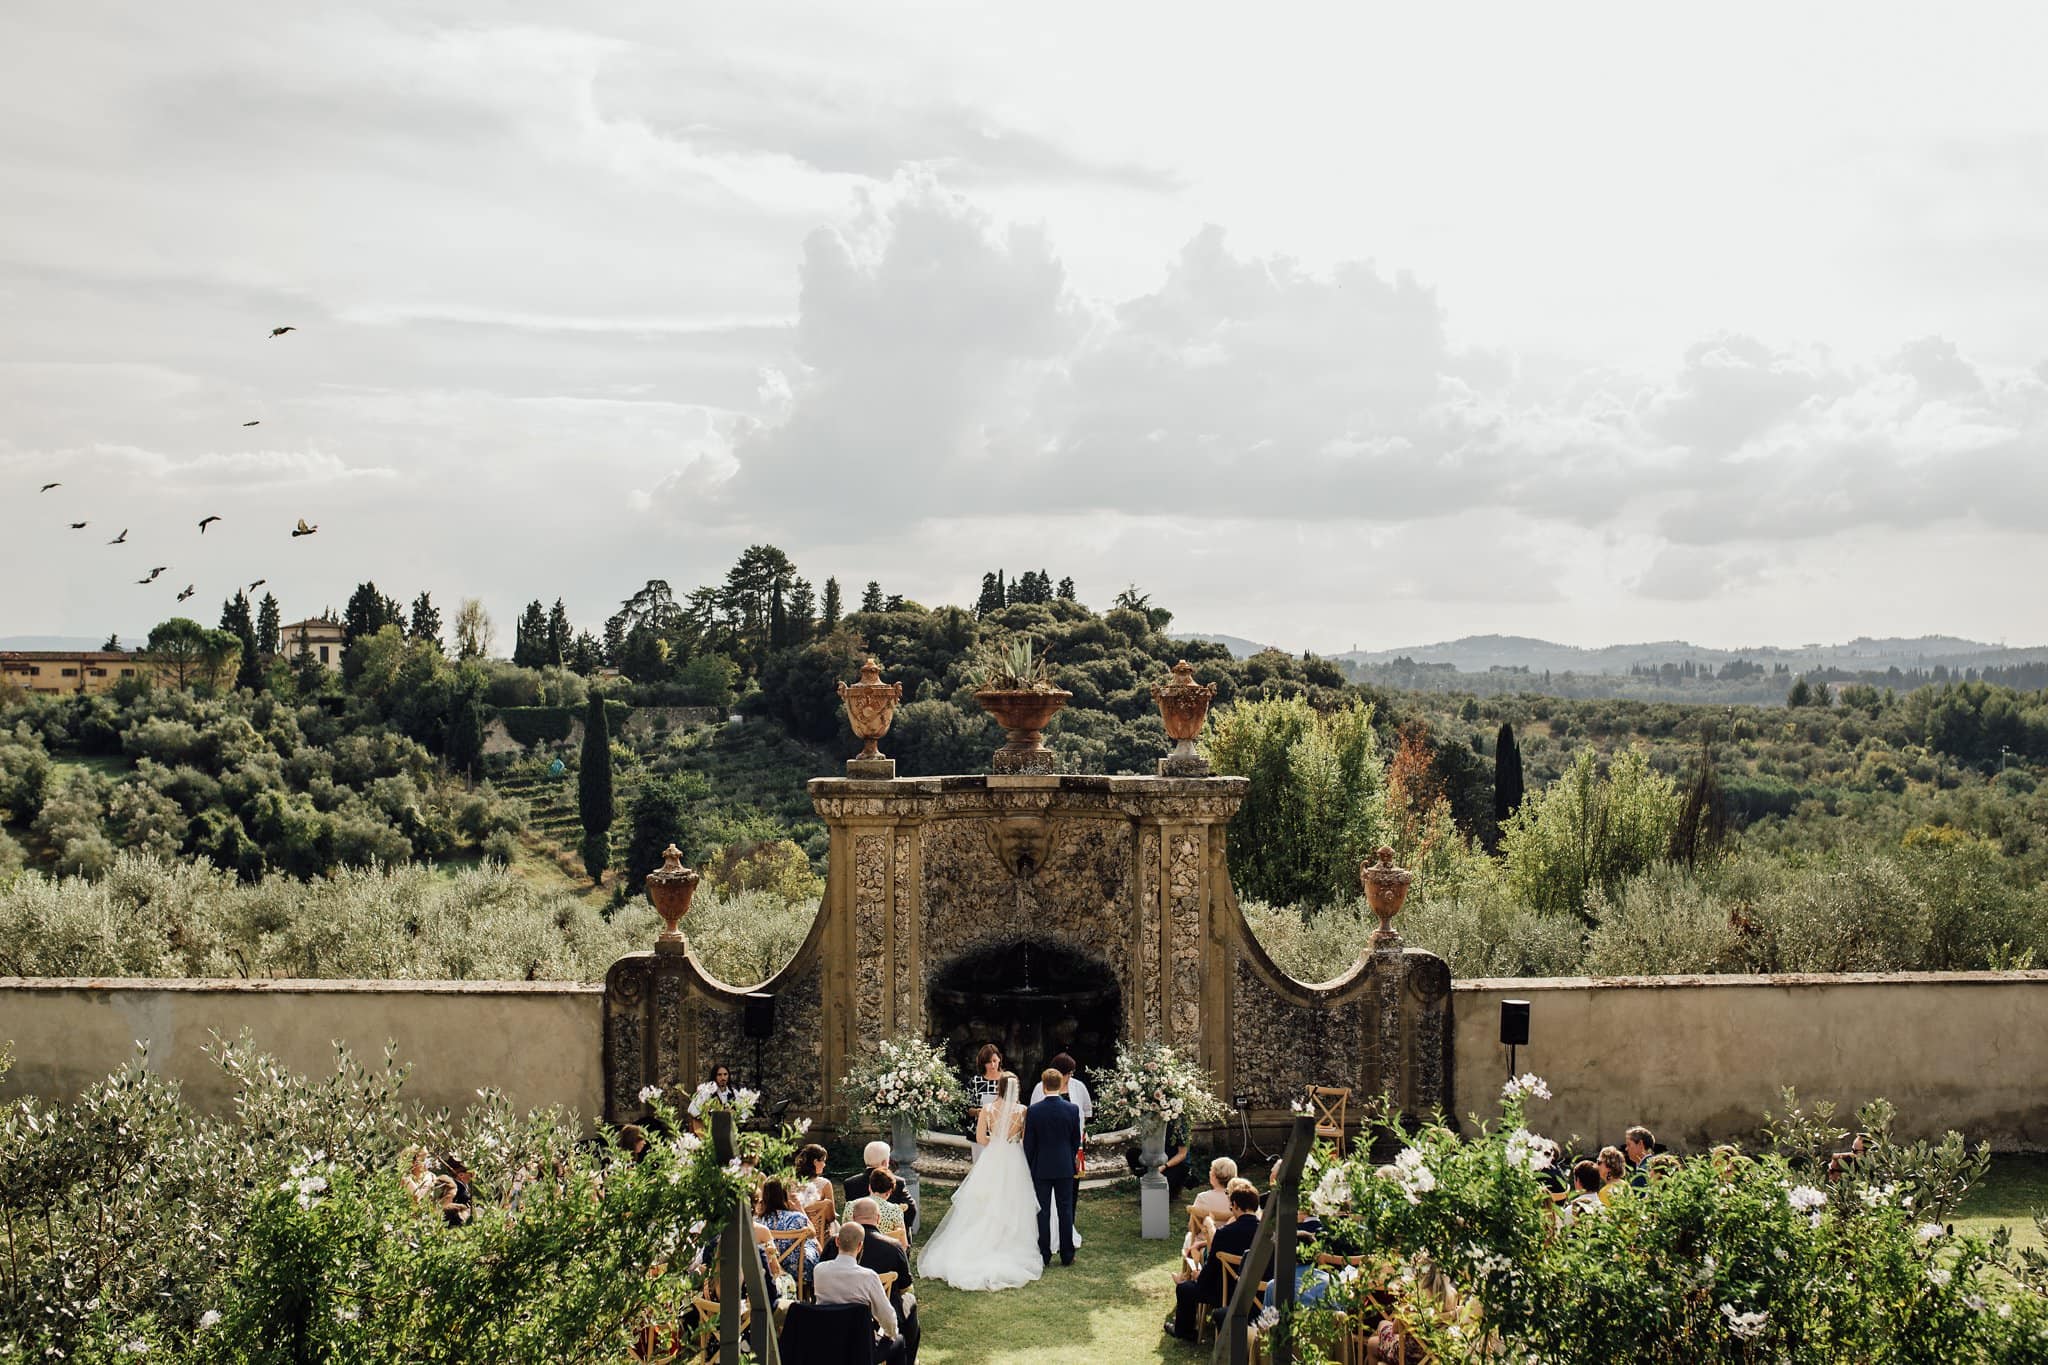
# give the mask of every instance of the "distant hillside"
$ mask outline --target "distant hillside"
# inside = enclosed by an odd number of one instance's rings
[[[1174,632],[1169,637],[1176,640],[1190,640],[1224,644],[1229,649],[1234,658],[1243,659],[1266,650],[1280,648],[1280,646],[1263,644],[1232,635],[1194,632]]]
[[[1858,673],[1941,668],[1952,670],[2011,666],[2048,660],[2048,646],[2004,647],[1948,636],[1873,639],[1864,637],[1841,644],[1713,649],[1679,641],[1644,642],[1589,649],[1526,637],[1485,635],[1426,645],[1339,654],[1336,659],[1364,667],[1388,665],[1402,659],[1474,674],[1503,669],[1587,675],[1627,675],[1632,669],[1655,668],[1666,663],[1712,669],[1740,659],[1769,668],[1782,664],[1794,672],[1835,669]]]
[[[0,637],[0,651],[97,650],[104,642],[104,637],[24,636]],[[131,648],[141,643],[145,636],[124,637],[124,645]]]

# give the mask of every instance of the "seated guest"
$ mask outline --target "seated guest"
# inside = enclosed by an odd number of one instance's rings
[[[828,1153],[822,1145],[811,1143],[799,1148],[794,1160],[794,1193],[799,1208],[817,1224],[821,1210],[827,1216],[823,1230],[829,1233],[831,1225],[830,1215],[834,1209],[834,1187],[825,1170]]]
[[[467,1219],[469,1210],[458,1203],[459,1187],[454,1179],[446,1175],[435,1175],[431,1178],[430,1195],[435,1205],[443,1214],[445,1224],[450,1227],[460,1227]]]
[[[1654,1184],[1682,1170],[1682,1160],[1675,1154],[1668,1152],[1654,1152],[1645,1163],[1645,1173],[1650,1183]]]
[[[772,1178],[763,1182],[756,1203],[757,1239],[772,1257],[777,1257],[783,1272],[797,1279],[800,1264],[806,1271],[815,1265],[819,1258],[818,1244],[810,1238],[787,1247],[778,1254],[771,1232],[813,1231],[809,1218],[797,1207],[794,1194],[781,1180]]]
[[[889,1238],[877,1235],[880,1208],[872,1198],[855,1201],[847,1211],[847,1220],[861,1225],[866,1233],[859,1256],[860,1262],[879,1276],[894,1273],[896,1277],[889,1285],[888,1294],[900,1324],[904,1365],[915,1365],[921,1334],[910,1261],[905,1252]],[[839,1252],[836,1238],[825,1247],[820,1263],[832,1260]]]
[[[1304,1203],[1297,1208],[1295,1283],[1297,1304],[1310,1305],[1320,1302],[1327,1292],[1332,1280],[1327,1270],[1303,1259],[1312,1243],[1323,1234],[1323,1225]],[[1265,1306],[1278,1308],[1278,1281],[1269,1279],[1264,1298]]]
[[[876,1171],[889,1171],[891,1161],[891,1150],[888,1141],[876,1140],[868,1143],[863,1150],[864,1171],[848,1178],[845,1184],[846,1201],[849,1205],[856,1199],[871,1196],[871,1178]],[[913,1231],[917,1224],[917,1209],[900,1184],[896,1184],[888,1199],[902,1207],[906,1229]]]
[[[1631,1187],[1631,1170],[1621,1149],[1609,1146],[1601,1148],[1597,1159],[1603,1182],[1598,1194],[1603,1205],[1611,1206],[1614,1200],[1625,1190]],[[1647,1183],[1647,1171],[1645,1171],[1645,1183]]]
[[[448,1205],[443,1206],[449,1225],[454,1226],[470,1222],[473,1215],[473,1190],[474,1174],[459,1157],[451,1153],[443,1156],[442,1165],[457,1187],[452,1200],[452,1208]]]
[[[1210,1162],[1208,1187],[1196,1196],[1189,1209],[1188,1228],[1183,1247],[1183,1255],[1193,1256],[1206,1242],[1215,1223],[1228,1221],[1231,1215],[1228,1188],[1231,1181],[1237,1178],[1237,1165],[1231,1157],[1221,1155]]]
[[[403,1184],[414,1199],[423,1201],[432,1195],[434,1188],[434,1177],[426,1150],[422,1146],[414,1145],[406,1149],[401,1159],[406,1171],[402,1178]]]
[[[898,1184],[889,1170],[877,1170],[870,1174],[870,1197],[877,1201],[878,1215],[877,1226],[882,1235],[895,1241],[907,1251],[909,1238],[903,1207],[891,1201]]]
[[[1657,1144],[1652,1133],[1645,1127],[1638,1125],[1627,1128],[1624,1139],[1623,1151],[1629,1167],[1631,1183],[1639,1187],[1647,1183],[1647,1174],[1644,1168],[1650,1156],[1662,1150]]]
[[[864,1303],[871,1309],[876,1327],[876,1339],[872,1359],[876,1362],[901,1362],[904,1346],[898,1335],[899,1320],[876,1272],[861,1263],[860,1253],[867,1236],[863,1224],[849,1219],[842,1223],[834,1240],[839,1254],[819,1264],[814,1281],[815,1301],[821,1304]]]
[[[639,1125],[627,1124],[620,1129],[618,1135],[618,1147],[634,1164],[638,1164],[645,1159],[649,1149],[649,1140],[644,1130]]]
[[[1569,1227],[1581,1214],[1601,1212],[1605,1207],[1599,1195],[1603,1182],[1600,1166],[1593,1160],[1581,1159],[1572,1166],[1573,1196],[1559,1209],[1561,1223]]]
[[[1243,1188],[1233,1188],[1230,1197],[1234,1217],[1231,1222],[1217,1229],[1210,1240],[1207,1254],[1198,1275],[1176,1282],[1176,1309],[1165,1325],[1167,1333],[1183,1340],[1196,1340],[1200,1312],[1223,1306],[1223,1267],[1218,1255],[1225,1254],[1241,1256],[1249,1249],[1258,1231],[1260,1198],[1245,1181]]]
[[[1854,1136],[1849,1150],[1830,1153],[1827,1171],[1827,1176],[1830,1181],[1837,1179],[1849,1168],[1862,1159],[1868,1146],[1868,1137],[1866,1133],[1859,1132]]]

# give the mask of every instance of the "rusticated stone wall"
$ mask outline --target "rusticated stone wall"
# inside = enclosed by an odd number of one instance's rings
[[[1349,1086],[1362,1118],[1366,1097],[1388,1092],[1407,1109],[1432,1110],[1447,1096],[1449,973],[1434,956],[1396,951],[1374,954],[1337,982],[1314,986],[1291,980],[1268,959],[1248,930],[1230,884],[1224,833],[1248,786],[1243,779],[996,775],[883,781],[818,779],[809,791],[832,836],[826,898],[808,941],[787,969],[756,989],[776,998],[775,1035],[763,1049],[765,1100],[834,1126],[848,1117],[835,1089],[849,1058],[867,1041],[935,1032],[929,987],[955,963],[1045,944],[1097,965],[1116,983],[1124,1041],[1161,1040],[1189,1051],[1217,1076],[1227,1097],[1245,1096],[1252,1122],[1281,1122],[1309,1084]],[[741,1026],[745,989],[710,981],[685,951],[634,954],[615,966],[608,980],[606,1104],[615,1122],[639,1114],[642,1085],[695,1085],[717,1059],[750,1076],[754,1051]]]

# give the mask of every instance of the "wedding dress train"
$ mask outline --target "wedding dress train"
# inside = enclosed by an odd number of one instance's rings
[[[964,1290],[995,1290],[1019,1287],[1040,1278],[1044,1267],[1037,1245],[1037,1199],[1017,1128],[1020,1113],[1013,1081],[991,1112],[991,1140],[955,1193],[947,1214],[918,1257],[918,1274]]]

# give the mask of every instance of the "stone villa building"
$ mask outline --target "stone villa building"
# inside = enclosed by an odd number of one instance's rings
[[[326,618],[309,618],[281,626],[279,642],[281,657],[295,665],[303,654],[313,654],[327,669],[340,671],[345,637],[342,625],[337,621]]]
[[[124,678],[146,676],[155,666],[141,654],[102,650],[65,650],[57,651],[0,651],[0,684],[13,684],[34,695],[95,694],[107,691]]]

